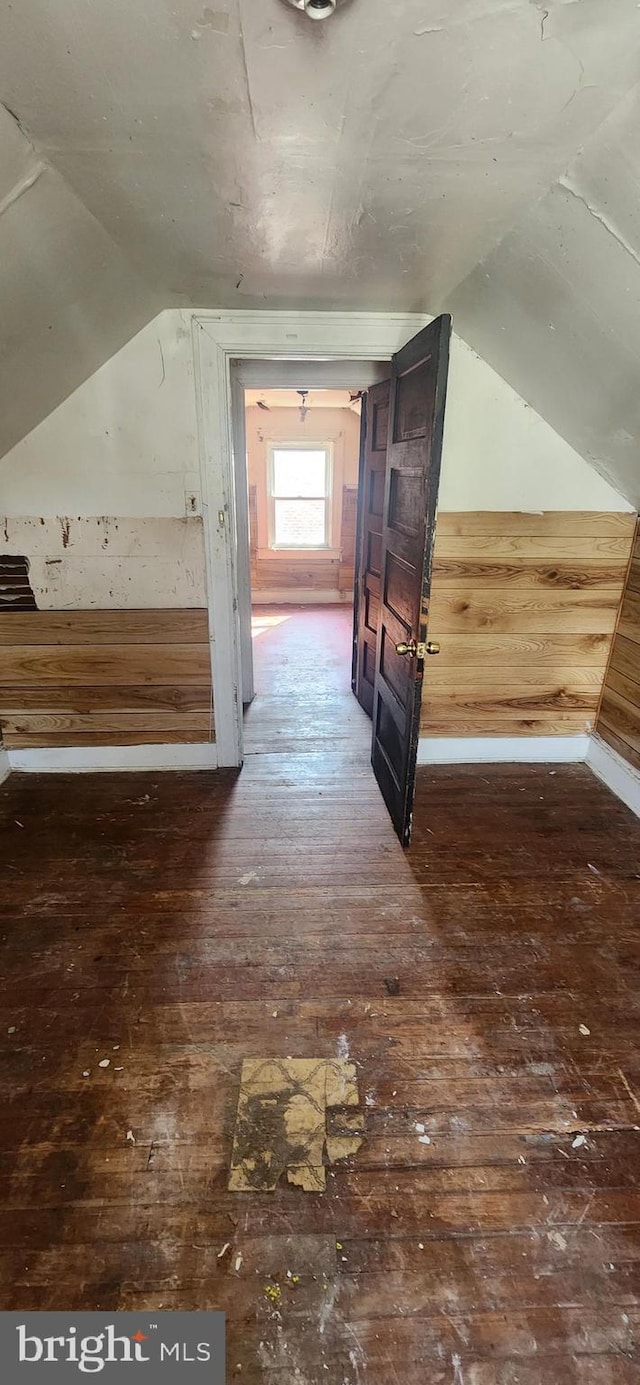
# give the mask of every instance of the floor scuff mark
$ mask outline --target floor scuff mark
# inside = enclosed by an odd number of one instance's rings
[[[618,1073],[628,1095],[638,1113],[640,1114],[640,1101],[629,1084],[628,1080],[622,1070],[618,1067]]]

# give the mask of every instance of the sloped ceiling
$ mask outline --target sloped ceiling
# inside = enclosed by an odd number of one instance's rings
[[[5,109],[0,109],[0,455],[6,452],[113,353],[163,306],[160,297],[131,266],[124,252],[61,177],[34,149]]]
[[[521,218],[496,248],[449,297],[448,304],[468,342],[588,460],[592,461],[637,507],[640,503],[640,106],[635,92],[614,113],[539,202]]]
[[[0,93],[51,168],[46,177],[103,239],[106,330],[130,335],[127,315],[148,314],[149,305],[454,310],[456,329],[570,442],[639,502],[638,413],[632,371],[640,349],[640,225],[636,209],[638,156],[633,142],[640,22],[637,0],[351,0],[328,23],[314,24],[279,0],[113,0],[100,5],[81,0],[24,0],[3,12],[0,30]],[[23,313],[5,343],[4,300],[10,286],[0,280],[0,348],[12,366],[13,393],[33,350],[30,343],[70,314],[85,291],[66,274],[49,287],[53,208],[34,210],[41,179],[0,217],[0,240],[16,206],[40,232],[20,248],[51,311],[33,305],[34,329]],[[87,347],[80,340],[61,367],[54,350],[41,355],[47,393],[59,397]],[[89,313],[91,342],[100,312]]]

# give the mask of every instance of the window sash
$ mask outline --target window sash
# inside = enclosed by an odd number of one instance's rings
[[[333,463],[332,448],[330,444],[313,442],[305,444],[296,442],[291,444],[270,443],[268,447],[268,474],[267,493],[269,516],[269,548],[274,551],[282,552],[291,551],[308,552],[321,551],[331,548],[333,497],[332,491],[333,473]],[[313,495],[274,495],[274,454],[287,451],[308,452],[325,452],[325,494]],[[300,504],[324,502],[324,541],[319,544],[276,543],[276,501],[293,501]]]

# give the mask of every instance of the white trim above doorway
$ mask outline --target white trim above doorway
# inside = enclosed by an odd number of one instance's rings
[[[292,360],[242,359],[234,364],[234,374],[244,389],[307,389],[320,390],[358,388],[367,389],[388,377],[388,363],[371,360]]]
[[[244,360],[274,362],[322,362],[325,369],[332,362],[384,362],[431,320],[428,315],[371,313],[199,312],[192,315],[194,363],[206,557],[212,678],[219,766],[241,765],[243,752],[242,731],[243,677],[241,629],[247,630],[247,585],[240,573],[244,558],[246,513],[246,458],[240,445],[233,446],[231,365]]]

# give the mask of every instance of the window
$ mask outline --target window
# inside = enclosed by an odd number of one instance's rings
[[[329,547],[331,540],[331,514],[332,460],[330,447],[317,444],[302,447],[298,444],[274,444],[269,447],[269,474],[268,483],[270,548],[275,549],[315,549]]]

